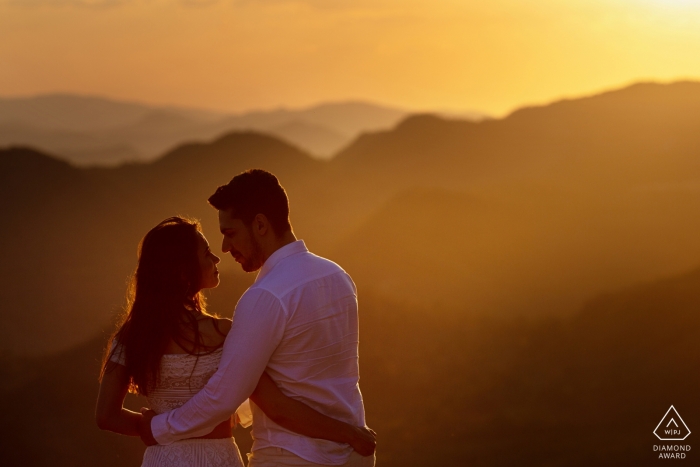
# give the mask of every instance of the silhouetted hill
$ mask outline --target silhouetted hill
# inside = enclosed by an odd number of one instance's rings
[[[365,307],[362,350],[363,386],[370,424],[381,434],[380,457],[384,465],[474,465],[631,466],[656,465],[658,455],[651,448],[661,442],[651,433],[672,403],[690,427],[700,422],[700,405],[695,394],[700,381],[694,369],[700,355],[700,344],[696,337],[700,324],[700,271],[689,274],[604,295],[590,302],[580,313],[570,319],[514,320],[469,319],[464,315],[436,316],[436,307],[421,311],[385,303],[381,307]]]
[[[700,206],[700,192],[645,191],[621,191],[611,194],[600,194],[553,183],[505,184],[459,192],[428,188],[405,190],[389,200],[362,222],[354,232],[338,242],[330,256],[346,268],[363,290],[370,290],[396,301],[438,306],[442,309],[465,309],[474,314],[516,315],[569,314],[579,309],[585,300],[601,291],[687,269],[700,260],[700,243],[694,239],[700,232],[700,223],[693,214]]]
[[[85,176],[82,172],[64,161],[29,148],[13,147],[0,152],[0,210],[10,226],[13,221],[26,221],[30,214],[47,203],[47,198],[53,198],[69,192],[77,185],[81,184]],[[1,240],[8,240],[8,235],[3,235]]]
[[[157,168],[178,165],[185,166],[189,169],[206,167],[210,163],[214,164],[227,162],[245,166],[258,163],[263,165],[274,164],[283,164],[283,166],[276,166],[277,170],[287,170],[303,173],[311,167],[320,167],[322,164],[315,161],[302,151],[274,137],[251,131],[245,131],[226,135],[210,143],[192,143],[183,145],[168,153],[149,166]]]
[[[42,466],[46,465],[83,466],[116,466],[139,465],[136,461],[142,456],[143,449],[137,439],[110,434],[97,430],[94,420],[94,409],[98,387],[97,378],[104,339],[100,338],[58,355],[40,360],[26,360],[18,361],[3,359],[1,364],[3,380],[10,379],[15,383],[2,389],[1,400],[5,421],[12,424],[12,428],[6,425],[2,430],[4,448],[0,452],[0,463],[6,466]]]
[[[675,183],[697,179],[700,175],[700,133],[696,130],[700,125],[700,82],[683,82],[671,84],[641,84],[591,97],[560,102],[545,106],[520,110],[503,119],[474,122],[444,120],[433,116],[416,116],[408,119],[391,131],[362,136],[337,156],[338,166],[356,176],[368,186],[391,179],[409,186],[418,183],[446,187],[458,187],[467,182],[489,183],[494,179],[550,179],[555,176],[559,182],[602,186],[626,184]]]
[[[31,177],[31,184],[41,185],[59,183],[80,172],[69,164],[56,158],[29,148],[13,147],[3,152],[0,162],[0,188],[4,191],[3,195],[15,194],[19,190],[27,188],[27,177]],[[3,201],[8,202],[7,198],[3,196]]]

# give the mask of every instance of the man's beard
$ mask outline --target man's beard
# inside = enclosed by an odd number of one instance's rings
[[[251,234],[252,243],[253,247],[252,252],[250,258],[243,258],[241,265],[243,271],[248,272],[254,272],[261,268],[263,264],[262,260],[263,256],[262,249],[260,245],[256,240]]]

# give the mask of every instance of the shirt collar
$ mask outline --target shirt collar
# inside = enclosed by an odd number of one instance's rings
[[[270,255],[261,268],[256,278],[256,282],[266,275],[280,262],[284,259],[295,254],[305,252],[309,252],[303,240],[297,240],[278,249]]]

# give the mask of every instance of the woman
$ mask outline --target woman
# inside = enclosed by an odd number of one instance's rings
[[[146,396],[152,409],[161,413],[181,406],[202,388],[217,369],[225,337],[231,327],[231,320],[214,317],[206,312],[202,289],[218,287],[219,275],[216,264],[220,261],[211,251],[198,222],[172,216],[162,222],[146,234],[139,247],[138,265],[130,286],[130,300],[126,317],[112,338],[103,366],[96,413],[97,425],[102,429],[138,437],[138,424],[142,415],[122,408],[127,391]],[[374,433],[365,428],[352,426],[325,416],[300,402],[284,396],[267,374],[263,374],[251,398],[269,417],[282,426],[303,435],[349,444],[362,455],[370,455],[374,448]],[[142,466],[243,466],[240,454],[231,434],[231,419],[216,426],[212,432],[202,437],[177,442],[167,446],[152,446],[146,449]]]

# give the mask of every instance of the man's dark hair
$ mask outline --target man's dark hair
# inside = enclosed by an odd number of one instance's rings
[[[243,221],[246,225],[250,225],[257,214],[264,214],[270,223],[276,236],[280,237],[286,232],[291,230],[291,225],[289,219],[289,206],[287,194],[274,174],[261,169],[250,169],[235,176],[228,184],[218,187],[215,193],[209,197],[208,203],[218,210],[229,211],[232,217]]]

